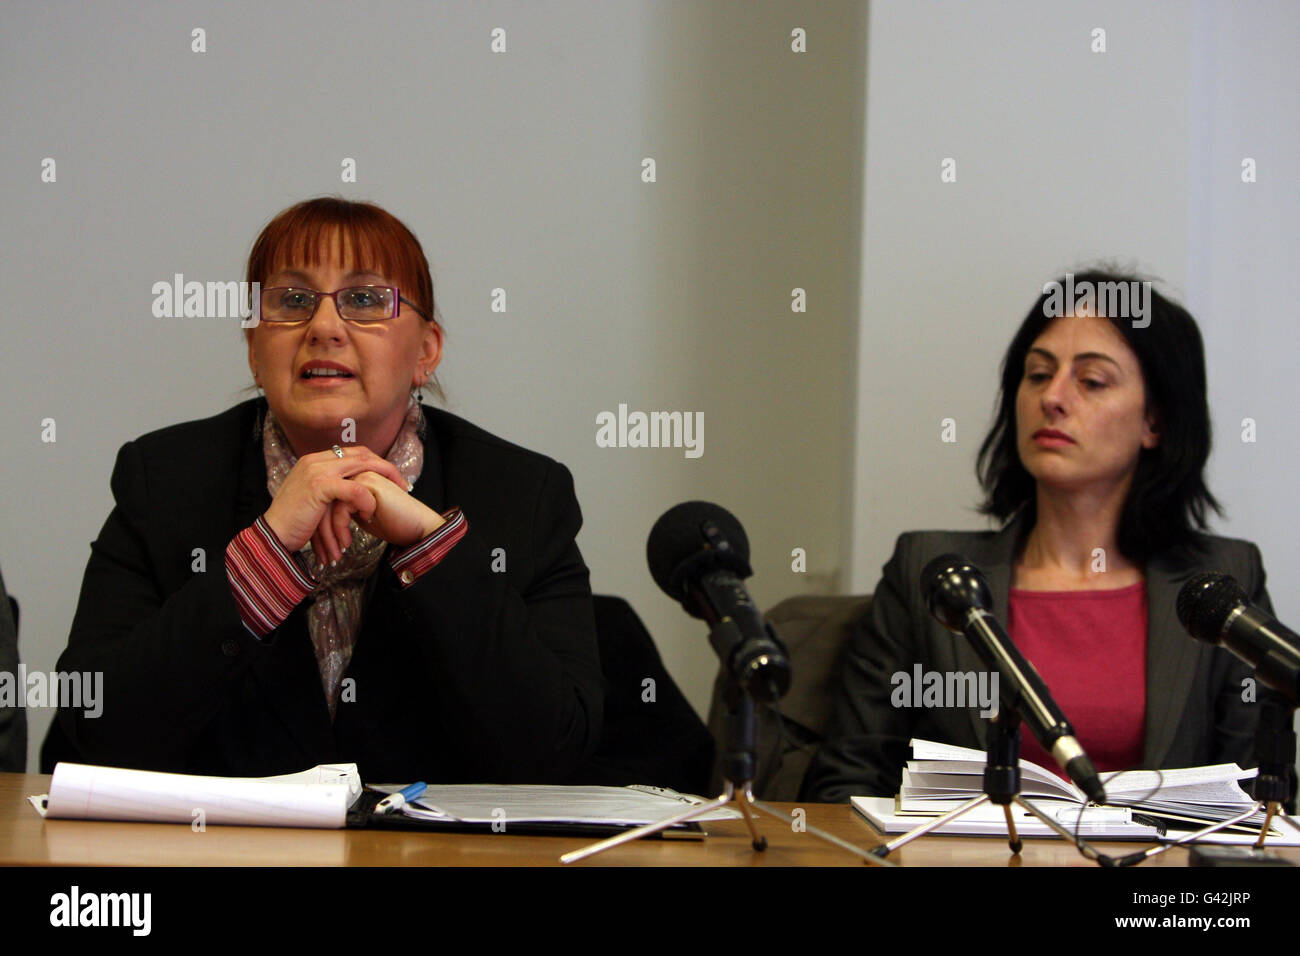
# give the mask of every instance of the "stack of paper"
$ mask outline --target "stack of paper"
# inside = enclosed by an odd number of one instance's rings
[[[1041,811],[1084,839],[1173,839],[1214,822],[1225,821],[1249,809],[1255,801],[1239,785],[1258,773],[1232,764],[1159,771],[1130,771],[1101,774],[1108,798],[1108,806],[1087,805],[1086,796],[1070,782],[1036,764],[1021,759],[1021,795]],[[905,833],[981,794],[986,753],[977,750],[916,739],[911,741],[913,756],[904,769],[901,791],[897,798],[852,797],[854,808],[884,833]],[[932,832],[941,834],[1006,835],[1003,808],[987,803]],[[1256,812],[1236,827],[1198,839],[1213,843],[1253,842],[1264,815]],[[1015,805],[1012,816],[1021,835],[1031,837],[1055,835],[1053,830]],[[1300,833],[1273,825],[1267,840],[1276,845],[1300,845]]]
[[[28,798],[39,814],[49,818],[60,818],[160,822],[341,828],[345,825],[347,809],[362,792],[356,764],[321,765],[300,773],[260,778],[234,778],[165,773],[59,762],[55,767],[49,793]]]
[[[1174,825],[1181,823],[1191,826],[1228,819],[1249,808],[1255,802],[1242,788],[1239,782],[1255,777],[1257,770],[1244,770],[1234,763],[1159,771],[1126,771],[1101,774],[1109,805],[1135,808],[1143,816],[1152,816]],[[921,740],[912,740],[913,756],[904,769],[899,807],[902,812],[936,813],[945,811],[982,792],[982,777],[987,755],[981,751]],[[1087,802],[1084,794],[1070,782],[1040,766],[1021,759],[1021,795],[1035,799],[1035,805],[1042,806],[1045,802],[1081,806]],[[1257,831],[1264,814],[1256,814],[1243,821],[1243,826],[1253,823]]]

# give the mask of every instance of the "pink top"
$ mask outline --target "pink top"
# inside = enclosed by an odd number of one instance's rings
[[[1147,595],[1145,581],[1119,589],[1071,591],[1034,591],[1011,588],[1007,629],[1015,645],[1037,670],[1075,730],[1076,736],[1099,771],[1130,769],[1141,765],[1144,735],[1147,625]],[[1026,728],[1022,727],[1022,757],[1062,775],[1054,760],[1039,745]]]

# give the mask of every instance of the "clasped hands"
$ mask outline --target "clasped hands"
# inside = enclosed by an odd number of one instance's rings
[[[322,565],[337,562],[352,542],[350,520],[377,537],[399,547],[407,547],[432,533],[446,521],[435,511],[408,493],[406,480],[392,463],[359,444],[346,447],[341,459],[332,450],[307,454],[297,461],[276,494],[263,519],[289,551],[298,551],[310,541],[315,554]]]

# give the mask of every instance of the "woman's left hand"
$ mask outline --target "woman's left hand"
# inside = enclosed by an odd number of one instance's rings
[[[444,518],[390,479],[372,471],[365,471],[348,479],[367,488],[374,496],[376,507],[369,520],[364,520],[345,505],[336,502],[327,516],[342,548],[346,549],[351,543],[351,532],[347,524],[352,519],[366,531],[398,547],[407,547],[426,537],[445,523]]]

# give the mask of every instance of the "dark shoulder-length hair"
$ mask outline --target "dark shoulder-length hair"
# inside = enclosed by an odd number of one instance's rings
[[[1130,301],[1125,317],[1109,314],[1096,302],[1094,312],[1109,319],[1136,354],[1145,380],[1147,411],[1153,415],[1161,439],[1154,449],[1142,449],[1120,520],[1117,544],[1126,557],[1139,563],[1167,550],[1187,555],[1199,549],[1198,531],[1205,531],[1210,509],[1222,516],[1223,509],[1205,484],[1203,473],[1212,443],[1203,346],[1198,326],[1188,311],[1151,288],[1145,317],[1133,318],[1137,303]],[[1036,482],[1022,464],[1017,447],[1016,401],[1028,349],[1058,315],[1070,313],[1073,302],[1062,303],[1061,291],[1069,286],[1063,277],[1047,285],[1014,336],[1001,365],[1001,386],[992,426],[980,448],[976,468],[985,496],[979,511],[1007,522],[1014,516],[1024,516],[1031,527],[1036,516]],[[1072,275],[1073,288],[1119,290],[1118,286],[1099,283],[1123,283],[1126,289],[1141,289],[1142,276],[1095,270]]]

